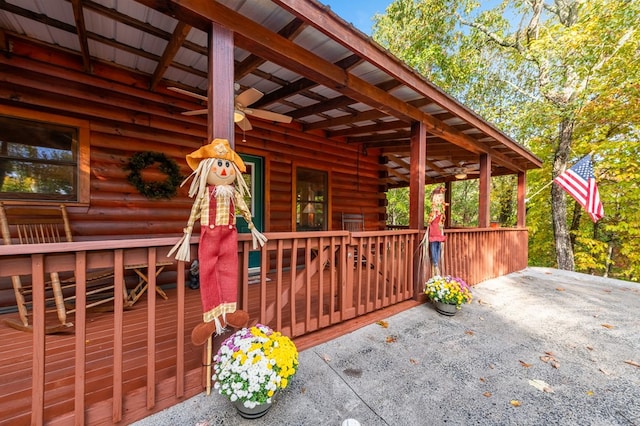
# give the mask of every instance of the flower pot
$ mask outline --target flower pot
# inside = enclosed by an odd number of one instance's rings
[[[437,312],[443,315],[450,316],[456,315],[458,311],[457,306],[454,304],[449,304],[436,301],[434,301],[434,304]]]
[[[263,416],[268,412],[272,405],[272,402],[257,405],[253,408],[249,408],[245,407],[243,401],[235,401],[234,404],[236,409],[241,417],[248,419],[255,419],[259,418]]]

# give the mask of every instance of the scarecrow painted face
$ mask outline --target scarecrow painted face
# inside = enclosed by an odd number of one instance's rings
[[[207,176],[207,183],[210,185],[229,185],[233,183],[236,178],[236,174],[235,170],[231,161],[219,158],[215,158],[212,166],[210,171]]]

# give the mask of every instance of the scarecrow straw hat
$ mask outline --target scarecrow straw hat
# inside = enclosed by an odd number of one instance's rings
[[[210,144],[203,146],[197,150],[187,155],[186,158],[187,163],[192,170],[196,170],[201,161],[210,158],[217,158],[232,161],[242,173],[246,172],[246,167],[241,157],[234,151],[230,147],[229,142],[225,139],[214,139]]]

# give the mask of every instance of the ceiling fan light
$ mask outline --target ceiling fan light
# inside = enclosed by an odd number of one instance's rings
[[[237,109],[235,109],[234,112],[233,116],[234,118],[234,122],[237,123],[241,121],[245,118],[245,114],[244,112]]]
[[[455,178],[460,180],[461,179],[465,179],[467,176],[467,174],[465,173],[456,173],[455,176]]]

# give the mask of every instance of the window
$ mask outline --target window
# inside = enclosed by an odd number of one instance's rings
[[[80,120],[73,120],[50,115],[38,114],[38,119],[29,118],[29,112],[12,109],[6,114],[7,109],[3,107],[0,111],[0,199],[4,200],[69,202],[74,203],[89,203],[89,181],[88,124]]]
[[[327,173],[325,172],[301,168],[297,168],[296,175],[296,231],[302,231],[327,230]]]

